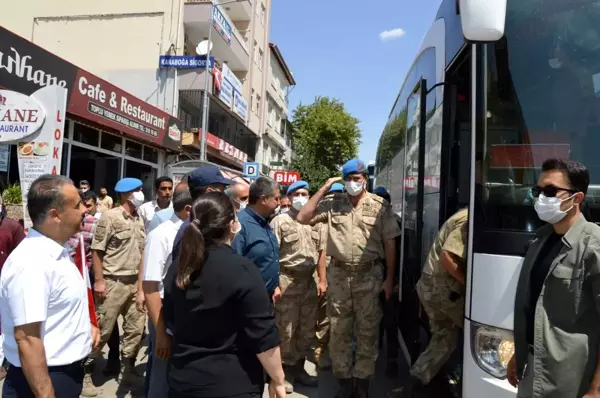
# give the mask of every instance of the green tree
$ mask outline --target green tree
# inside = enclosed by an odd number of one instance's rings
[[[339,174],[340,167],[347,161],[357,156],[361,134],[358,125],[359,121],[346,111],[343,104],[339,100],[326,97],[317,97],[313,104],[307,105],[300,104],[293,113],[293,126],[292,137],[297,158],[292,163],[293,169],[299,171],[303,179],[309,182],[313,190],[318,189],[329,178]]]
[[[407,111],[405,107],[402,111],[389,120],[384,129],[380,139],[376,162],[379,168],[385,168],[390,164],[392,160],[403,147],[405,143]]]

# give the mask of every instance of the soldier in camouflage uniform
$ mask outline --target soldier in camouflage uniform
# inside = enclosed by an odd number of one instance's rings
[[[428,316],[431,338],[426,350],[421,354],[410,370],[410,377],[402,392],[402,398],[420,397],[425,388],[445,364],[457,347],[460,329],[463,325],[465,298],[465,268],[468,210],[465,208],[457,212],[445,222],[438,233],[430,251],[420,279],[416,287],[420,300]]]
[[[318,285],[319,295],[319,301],[317,318],[316,335],[317,343],[315,347],[314,354],[315,364],[319,369],[324,370],[331,368],[331,363],[328,352],[327,347],[329,343],[329,320],[327,313],[326,280],[322,282],[323,287]],[[318,270],[323,269],[322,274],[326,274],[326,269],[330,262],[331,257],[327,255],[325,248],[326,244],[326,239],[327,233],[326,224],[321,223],[316,225],[317,231],[315,241],[319,255],[319,259],[317,264]],[[334,183],[330,189],[325,199],[332,198],[335,192],[343,192],[344,186],[339,183]],[[319,275],[317,271],[315,274],[315,281],[319,284]]]
[[[280,346],[285,375],[285,385],[287,393],[292,393],[294,382],[310,386],[317,386],[317,379],[306,372],[304,368],[305,360],[314,343],[317,313],[317,288],[313,275],[317,258],[317,248],[313,239],[313,228],[296,222],[296,216],[309,197],[309,185],[304,181],[299,181],[289,186],[287,194],[291,201],[292,205],[289,212],[276,216],[270,224],[278,240],[280,247],[280,277],[281,299],[275,304],[276,321],[280,334],[281,342]],[[319,231],[314,231],[317,236]]]
[[[330,319],[330,339],[329,348],[334,374],[339,379],[340,387],[336,396],[341,398],[354,397],[360,398],[368,397],[369,381],[374,374],[378,348],[377,344],[378,330],[381,313],[378,298],[380,290],[384,289],[387,299],[391,298],[393,287],[393,273],[396,257],[395,238],[401,233],[388,202],[364,190],[368,177],[366,164],[355,158],[344,165],[342,171],[347,193],[335,193],[332,198],[322,200],[334,182],[340,181],[340,177],[330,179],[309,201],[297,215],[298,222],[309,224],[326,223],[327,232],[326,253],[332,257],[327,270],[328,294],[328,315]],[[385,257],[389,271],[384,280],[382,262]],[[354,359],[351,345],[356,334],[356,354]]]

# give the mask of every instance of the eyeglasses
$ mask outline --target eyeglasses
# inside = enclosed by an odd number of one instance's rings
[[[574,194],[578,192],[579,191],[575,190],[564,188],[557,187],[552,185],[547,185],[549,186],[542,187],[536,186],[532,188],[531,193],[532,191],[532,196],[535,198],[539,197],[539,195],[543,193],[545,197],[556,197],[559,191],[563,191],[568,192]]]

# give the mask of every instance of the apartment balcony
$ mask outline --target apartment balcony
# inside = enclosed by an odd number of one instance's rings
[[[288,103],[281,90],[278,90],[272,80],[268,85],[267,92],[268,94],[282,111],[284,114],[288,114]]]
[[[212,23],[213,3],[199,0],[186,0],[184,7],[184,24],[186,36],[193,47],[200,42],[209,36],[209,29],[211,39],[213,44],[211,55],[221,62],[227,62],[231,70],[248,72],[250,61],[248,46],[242,36],[236,28],[232,21],[230,13],[235,9],[236,13],[240,13],[240,7],[244,7],[249,1],[226,4],[226,6],[222,6],[214,5],[217,9],[216,13],[221,16],[220,21],[224,28],[221,33],[216,29]],[[226,8],[231,8],[228,12]]]

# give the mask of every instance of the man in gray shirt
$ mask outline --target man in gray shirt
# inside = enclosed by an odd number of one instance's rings
[[[508,380],[514,386],[518,386],[518,398],[600,398],[600,369],[598,365],[600,344],[600,227],[584,218],[580,210],[589,186],[589,172],[585,166],[573,160],[549,159],[544,162],[537,186],[532,189],[536,211],[540,219],[548,224],[538,230],[524,260],[517,288],[514,315],[515,353],[507,366]]]

